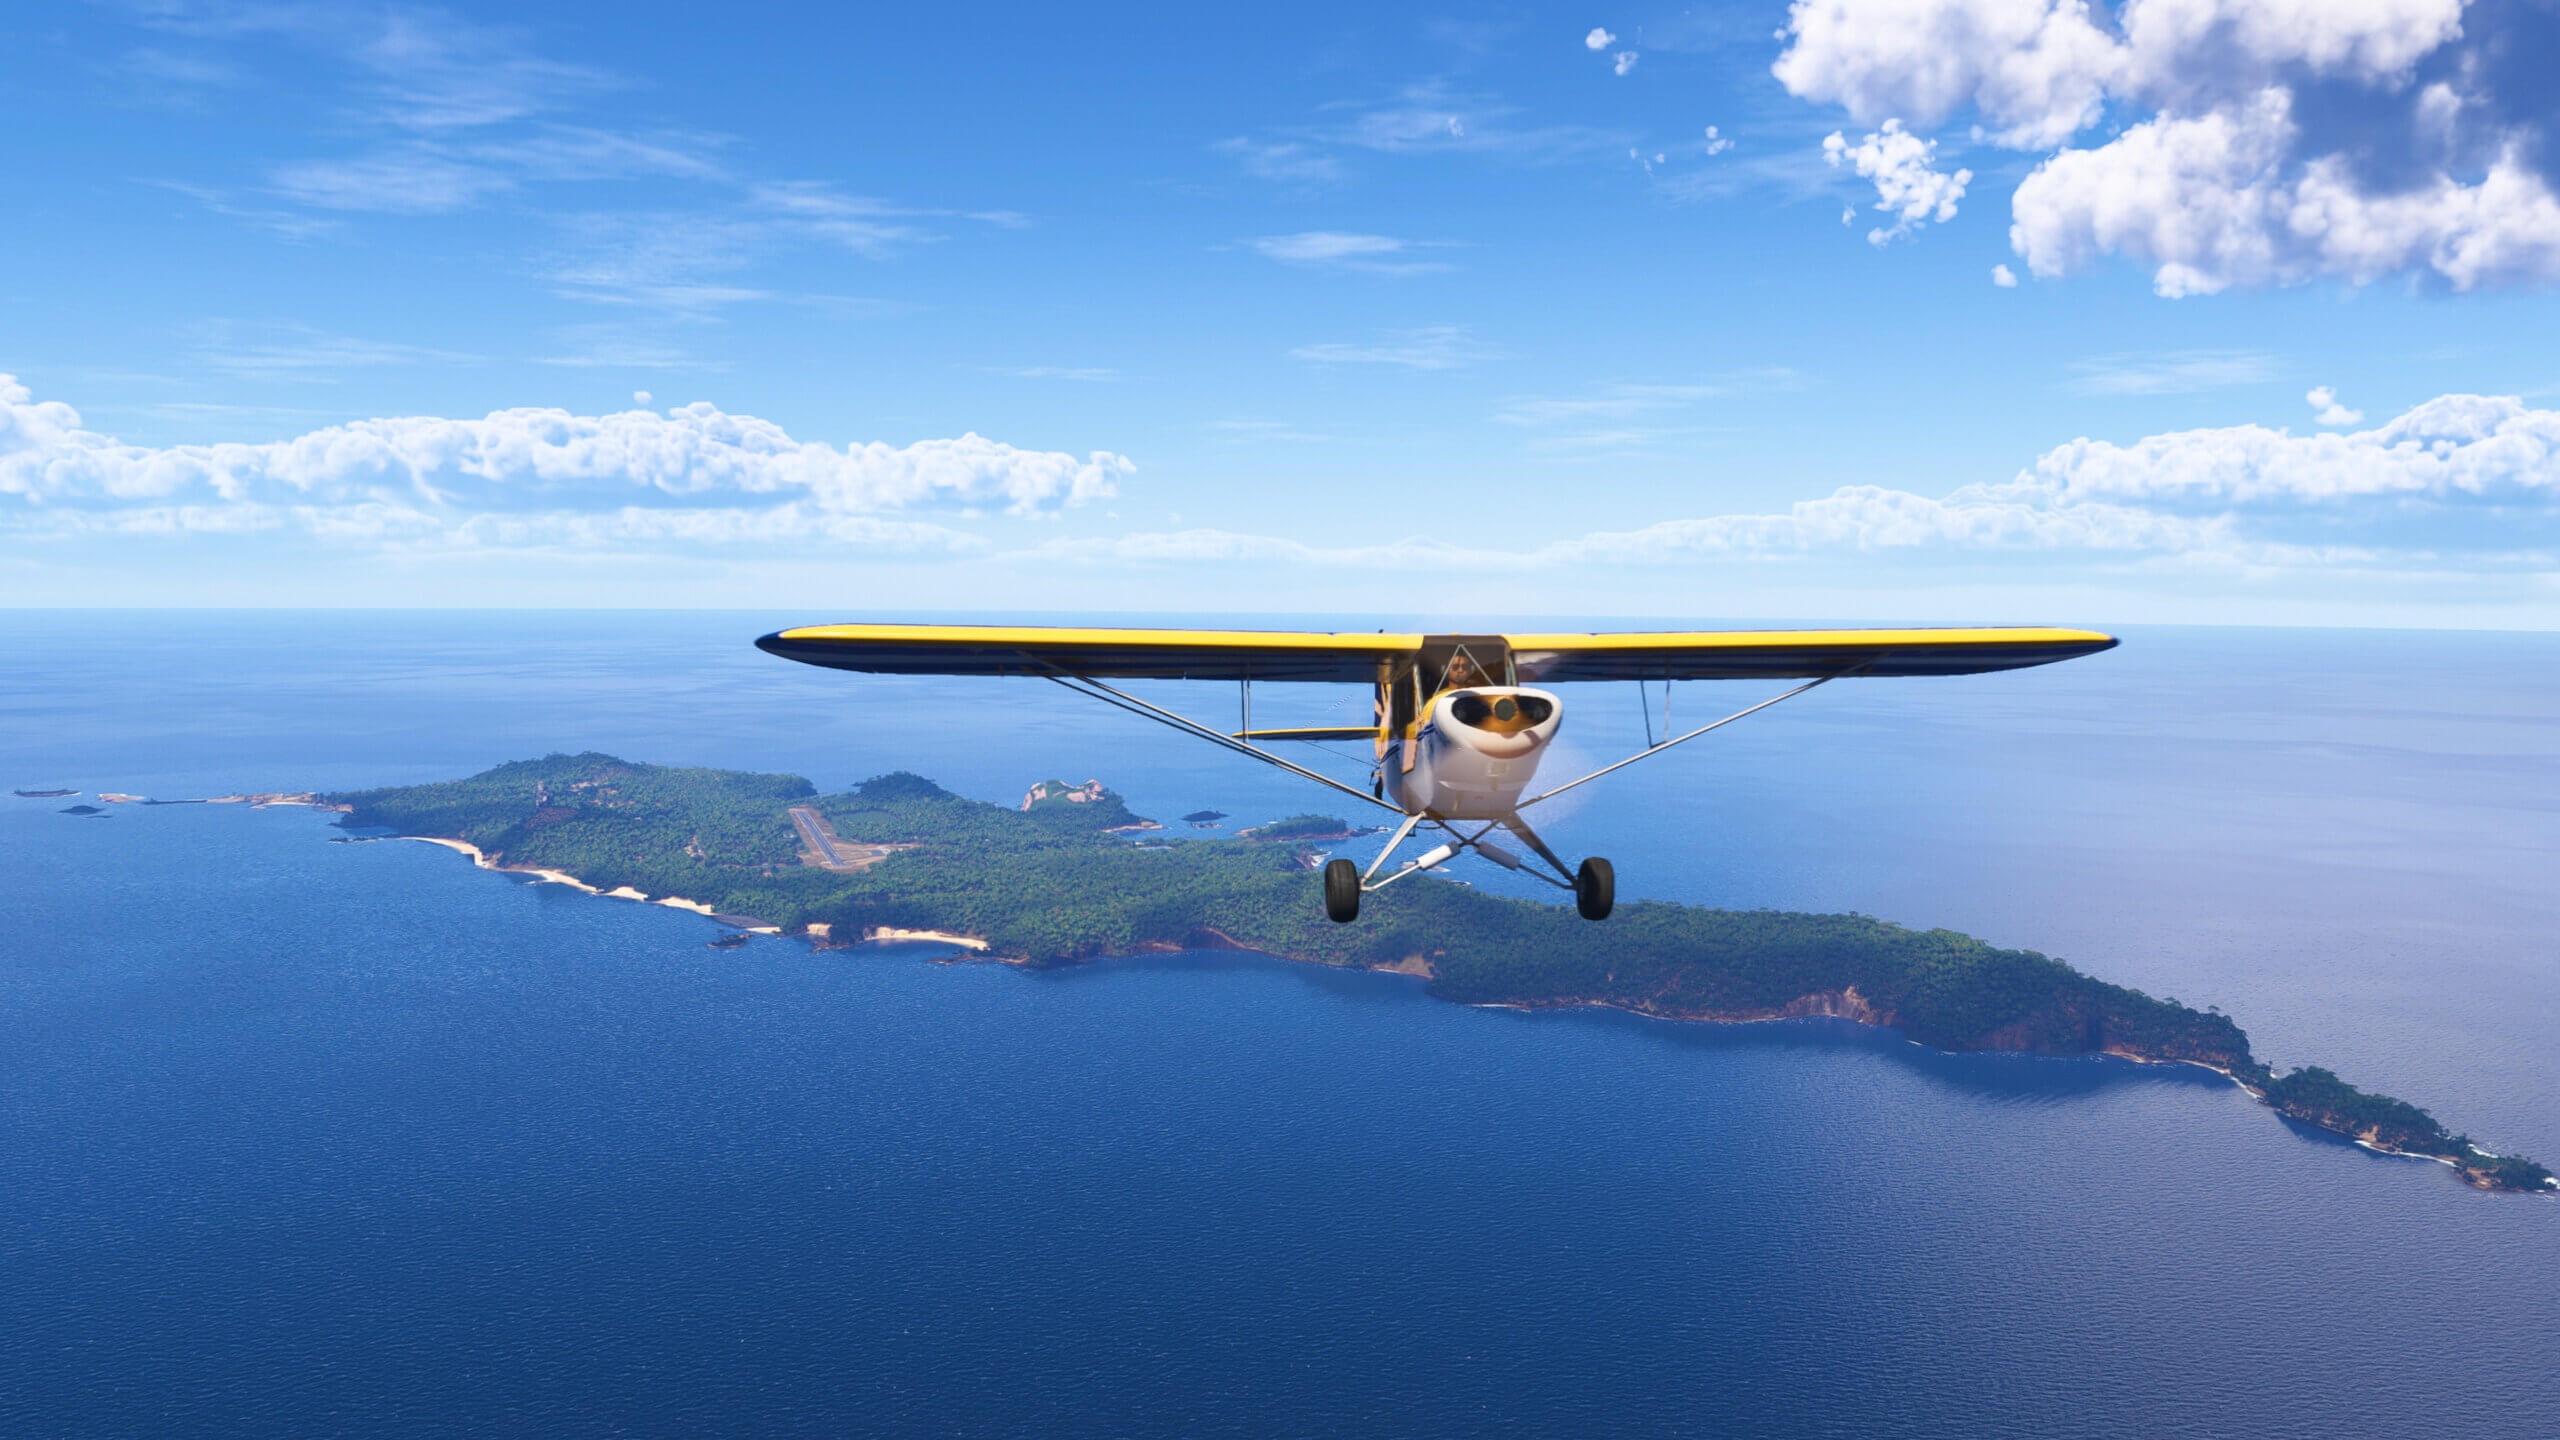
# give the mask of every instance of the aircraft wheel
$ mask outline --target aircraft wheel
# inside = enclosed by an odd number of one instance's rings
[[[1609,860],[1591,856],[1582,862],[1576,877],[1575,890],[1577,909],[1583,918],[1596,921],[1606,919],[1612,913],[1614,902],[1614,872]]]
[[[1358,867],[1349,859],[1333,859],[1324,866],[1324,896],[1326,913],[1331,920],[1338,923],[1349,923],[1358,917],[1361,898],[1361,883]]]

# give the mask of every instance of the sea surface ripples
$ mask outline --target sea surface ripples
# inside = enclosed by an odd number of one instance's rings
[[[488,873],[421,843],[332,844],[324,816],[233,807],[112,807],[104,820],[0,796],[0,1270],[0,1433],[33,1435],[1944,1436],[2544,1437],[2553,1432],[2560,1205],[2463,1190],[2438,1166],[2376,1157],[2285,1123],[2208,1073],[2107,1060],[1943,1055],[1843,1021],[1688,1027],[1613,1013],[1477,1011],[1430,1000],[1417,981],[1228,955],[1153,956],[1052,973],[934,962],[930,946],[819,952],[779,939],[714,951],[705,919]],[[532,715],[503,708],[540,668],[536,651],[418,629],[372,674],[319,622],[300,664],[348,673],[343,724],[231,692],[212,659],[167,662],[161,700],[205,697],[220,731],[141,705],[121,678],[0,709],[11,781],[172,793],[423,778],[554,746],[816,772],[907,763],[997,797],[1068,752],[1044,731],[1008,756],[932,764],[931,714],[792,740],[680,667],[578,670]],[[1263,794],[1212,769],[1147,770],[1128,743],[1088,766],[1156,812]],[[2545,1065],[2527,993],[2442,1043]],[[2387,947],[2335,956],[2349,993],[2426,988],[2428,969]],[[230,669],[282,668],[295,637],[271,623]],[[2388,1013],[2340,1005],[2333,1043],[2389,1030]],[[2496,1092],[2506,1114],[2554,1129],[2549,1096]],[[2475,914],[2496,961],[2529,911]],[[2240,1018],[2281,1029],[2286,992],[2270,984]],[[1996,875],[1934,903],[1996,912]],[[472,680],[410,682],[440,646]],[[404,690],[440,720],[405,742]],[[2410,1091],[2480,1133],[2455,1096]]]

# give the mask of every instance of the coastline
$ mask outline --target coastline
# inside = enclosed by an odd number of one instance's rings
[[[2075,1047],[2068,1032],[2054,1033],[2057,1017],[2074,1029],[2099,1026],[2098,1012],[2027,1013],[1981,1033],[1904,1019],[1894,998],[1866,996],[1853,984],[1735,1010],[1681,1007],[1657,998],[1566,990],[1522,995],[1438,993],[1443,977],[1437,949],[1392,956],[1346,954],[1335,961],[1244,942],[1212,925],[1195,924],[1182,934],[1125,939],[1108,953],[1081,945],[1046,956],[1002,951],[988,937],[898,924],[866,926],[857,937],[837,938],[826,923],[811,921],[789,933],[825,950],[878,942],[942,945],[981,958],[1034,968],[1082,964],[1114,954],[1160,953],[1186,949],[1235,949],[1294,963],[1356,968],[1404,975],[1434,983],[1435,997],[1499,1008],[1609,1008],[1650,1019],[1733,1024],[1824,1016],[1902,1032],[1909,1043],[1949,1053],[2106,1054],[2144,1064],[2192,1064],[2219,1074],[2286,1119],[2341,1137],[2370,1153],[2441,1161],[2472,1189],[2560,1196],[2560,1180],[2531,1161],[2495,1154],[2450,1133],[2428,1113],[2387,1096],[2369,1095],[2315,1067],[2297,1067],[2291,1076],[2266,1073],[2247,1052],[2245,1035],[2225,1022],[2229,1040],[2174,1031],[2144,1037],[2111,1028],[2089,1028]],[[516,874],[612,898],[632,899],[717,917],[712,904],[675,894],[653,897],[624,882],[608,891],[561,869],[500,863],[468,841],[438,836],[405,834],[470,856],[477,868]],[[328,809],[351,810],[336,796],[258,795],[236,799],[314,803]],[[785,934],[782,926],[750,926],[734,915],[728,921],[766,934]],[[1271,837],[1307,847],[1312,836]],[[2399,1141],[2440,1149],[2403,1148]]]
[[[1808,993],[1777,1007],[1747,1011],[1674,1012],[1594,999],[1569,1000],[1545,1006],[1490,1001],[1477,1007],[1525,1010],[1581,1008],[1610,1009],[1650,1019],[1700,1024],[1746,1024],[1805,1018],[1835,1018],[1880,1028],[1895,1028],[1895,1016],[1861,996],[1853,984],[1841,990]],[[2107,1046],[2084,1053],[2116,1057],[2136,1063],[2190,1065],[2218,1074],[2278,1115],[2341,1137],[2372,1154],[2436,1162],[2452,1170],[2470,1188],[2503,1193],[2556,1195],[2560,1184],[2531,1190],[2493,1184],[2453,1157],[2396,1148],[2381,1143],[2370,1133],[2351,1133],[2274,1104],[2260,1088],[2224,1066],[2186,1057],[2149,1055],[2125,1047]],[[870,942],[923,942],[950,945],[1014,965],[1032,964],[1028,957],[991,954],[986,938],[945,931],[884,926],[865,929],[857,941],[834,940],[825,924],[813,924],[799,936],[822,948],[844,948]],[[681,897],[651,898],[626,885],[607,892],[558,870],[495,865],[478,847],[457,839],[406,835],[471,856],[476,867],[511,874],[524,874],[607,898],[628,898],[713,915],[709,905]],[[1194,947],[1161,942],[1139,946],[1143,952],[1207,948],[1247,951],[1290,963],[1324,965],[1324,961],[1254,948],[1211,926],[1201,926],[1195,938],[1210,942]],[[1431,981],[1435,973],[1427,955],[1411,954],[1392,962],[1362,966],[1368,970]],[[1951,1051],[1947,1053],[2001,1053],[1999,1051]]]
[[[625,899],[691,911],[709,917],[718,914],[708,903],[675,895],[653,897],[628,885],[605,890],[555,868],[499,865],[477,846],[459,839],[421,835],[407,835],[394,838],[422,841],[468,856],[476,868],[496,873],[529,876],[543,882],[561,884],[600,898]],[[806,938],[826,948],[848,948],[853,944],[877,941],[911,941],[947,944],[983,953],[990,945],[984,938],[937,930],[882,927],[867,929],[856,941],[835,941],[825,924],[814,924],[796,938]],[[745,927],[757,933],[782,934],[778,927]]]
[[[708,917],[718,913],[709,905],[700,901],[678,896],[653,897],[626,885],[606,891],[565,872],[544,868],[506,866],[494,863],[487,854],[468,842],[444,837],[410,835],[393,838],[416,840],[446,848],[468,856],[476,868],[504,874],[531,876],[542,882],[563,884],[585,893],[603,898],[627,899],[692,911]]]
[[[2082,1054],[2109,1057],[2146,1065],[2189,1065],[2220,1076],[2278,1116],[2339,1137],[2374,1155],[2436,1163],[2450,1168],[2467,1187],[2495,1193],[2560,1196],[2560,1179],[2536,1189],[2499,1184],[2453,1157],[2383,1144],[2373,1130],[2351,1131],[2324,1122],[2317,1116],[2299,1113],[2270,1099],[2265,1090],[2224,1066],[2189,1057],[2151,1055],[2123,1047],[2105,1046]],[[1807,1018],[1837,1018],[1877,1028],[1896,1028],[1894,1017],[1869,1003],[1851,986],[1841,991],[1809,993],[1776,1008],[1750,1012],[1667,1012],[1591,998],[1536,1006],[1512,1002],[1473,1002],[1477,1008],[1521,1010],[1592,1008],[1681,1023],[1748,1024]],[[1429,975],[1428,961],[1415,955],[1403,961],[1365,967],[1378,972]],[[1958,1050],[1929,1046],[1906,1037],[1907,1043],[1958,1054],[2033,1053],[1992,1049]],[[2501,1158],[2484,1151],[2474,1151],[2490,1159]],[[1299,957],[1274,956],[1305,964]]]
[[[979,952],[988,951],[991,943],[983,938],[938,930],[891,927],[874,927],[863,932],[858,943],[890,941],[897,942],[926,942],[953,945]]]

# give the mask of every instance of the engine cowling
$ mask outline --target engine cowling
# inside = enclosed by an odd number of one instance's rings
[[[1428,712],[1416,774],[1408,781],[1407,790],[1429,810],[1454,818],[1496,818],[1506,814],[1535,773],[1539,760],[1561,723],[1561,699],[1548,692],[1522,687],[1485,687],[1448,691],[1434,698]]]

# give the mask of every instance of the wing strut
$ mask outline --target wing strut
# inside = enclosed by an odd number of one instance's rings
[[[1210,727],[1144,701],[1093,678],[1069,672],[1036,656],[1026,656],[1052,673],[1045,677],[1075,692],[1164,724],[1177,730],[1263,762],[1328,787],[1344,795],[1402,816],[1406,812],[1389,802]]]
[[[1816,678],[1770,699],[1679,736],[1665,740],[1623,760],[1521,801],[1513,808],[1515,813],[1636,762],[1805,692],[1840,676],[1832,675]]]

